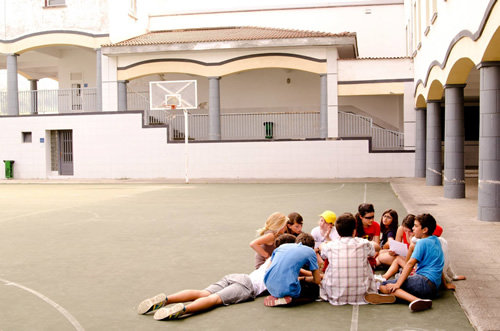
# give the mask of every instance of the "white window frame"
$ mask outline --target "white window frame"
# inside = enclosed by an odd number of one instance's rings
[[[135,18],[137,15],[137,0],[130,0],[129,9],[129,15]]]
[[[64,6],[66,5],[66,0],[45,0],[45,7],[49,7]],[[52,3],[50,2],[54,2],[56,1],[60,2],[61,1],[64,3]]]

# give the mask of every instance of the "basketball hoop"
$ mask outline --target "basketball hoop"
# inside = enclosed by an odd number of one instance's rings
[[[196,109],[198,105],[197,98],[197,80],[186,80],[182,81],[162,81],[150,82],[150,110],[159,110],[165,112],[167,122],[175,119],[176,109],[182,110],[184,114],[184,126],[185,148],[185,171],[186,183],[189,183],[188,172],[188,142],[189,138],[188,113],[188,109]]]

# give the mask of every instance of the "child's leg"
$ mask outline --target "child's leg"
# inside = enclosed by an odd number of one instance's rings
[[[437,293],[435,287],[430,285],[430,281],[426,278],[420,275],[415,275],[407,278],[400,288],[395,289],[394,285],[397,281],[395,280],[389,281],[380,286],[379,291],[385,294],[392,294],[401,299],[410,302],[409,309],[416,312],[432,308],[432,301],[429,299],[420,299],[423,298],[431,298],[435,297]]]
[[[197,299],[203,297],[209,296],[211,293],[205,290],[184,290],[167,296],[163,293],[159,294],[154,297],[145,300],[140,303],[137,309],[138,314],[145,314],[159,309],[170,303],[176,303],[196,300]]]
[[[394,260],[395,260],[396,256],[390,255],[389,250],[381,250],[379,254],[376,259],[377,261],[377,266],[381,265],[381,264],[390,266]]]
[[[216,293],[212,294],[206,290],[202,291],[194,292],[189,293],[189,290],[176,293],[173,300],[178,300],[187,299],[192,298],[195,296],[200,296],[190,304],[186,306],[184,303],[180,303],[179,301],[174,301],[179,303],[162,308],[156,312],[153,318],[158,321],[176,319],[180,317],[185,314],[193,314],[205,310],[209,309],[213,307],[222,305],[222,301],[219,295],[215,294]],[[169,300],[168,303],[175,303]],[[208,293],[208,297],[204,295]]]
[[[399,270],[399,268],[404,266],[406,262],[405,258],[404,258],[400,256],[396,256],[396,257],[389,268],[383,276],[386,280],[389,279],[395,275]]]
[[[392,294],[398,298],[402,299],[406,301],[411,302],[419,299],[419,298],[401,289],[399,289],[392,293],[388,290],[386,285],[381,285],[379,289],[380,292],[386,294]]]
[[[188,289],[190,290],[185,290],[168,295],[167,298],[168,303],[175,303],[193,301],[197,299],[207,297],[211,294],[209,291],[205,290],[196,290]]]
[[[185,313],[194,313],[209,309],[223,304],[221,297],[216,293],[209,295],[205,297],[201,297],[197,299],[190,304],[186,306]]]

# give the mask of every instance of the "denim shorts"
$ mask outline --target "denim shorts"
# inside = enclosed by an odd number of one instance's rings
[[[434,284],[432,283],[432,287],[428,282],[432,282],[425,277],[421,275],[416,274],[412,276],[409,276],[403,284],[402,283],[401,289],[419,298],[426,299],[434,299],[437,295],[437,291]],[[393,284],[397,282],[395,278],[394,280],[389,280],[382,283],[384,285],[391,283]]]

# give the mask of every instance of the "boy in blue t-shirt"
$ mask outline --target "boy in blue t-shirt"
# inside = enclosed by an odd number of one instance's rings
[[[380,292],[387,294],[393,294],[399,298],[410,302],[409,309],[413,311],[419,311],[432,308],[432,299],[436,297],[440,286],[444,263],[444,256],[439,239],[433,235],[436,225],[436,221],[432,215],[426,214],[416,215],[413,231],[416,237],[420,239],[417,243],[411,257],[406,264],[400,276],[397,280],[384,281],[380,287]],[[415,275],[408,277],[417,262],[418,266]]]
[[[315,243],[314,239],[310,234],[302,233],[298,235],[295,244],[285,244],[274,250],[271,259],[271,263],[263,279],[268,290],[271,295],[265,298],[264,303],[267,306],[273,306],[289,304],[293,300],[300,299],[300,301],[311,301],[317,298],[319,294],[319,285],[321,278],[318,266],[316,254],[313,248]],[[300,271],[302,267],[307,267],[312,273],[312,277],[303,277],[303,281],[298,279]]]

